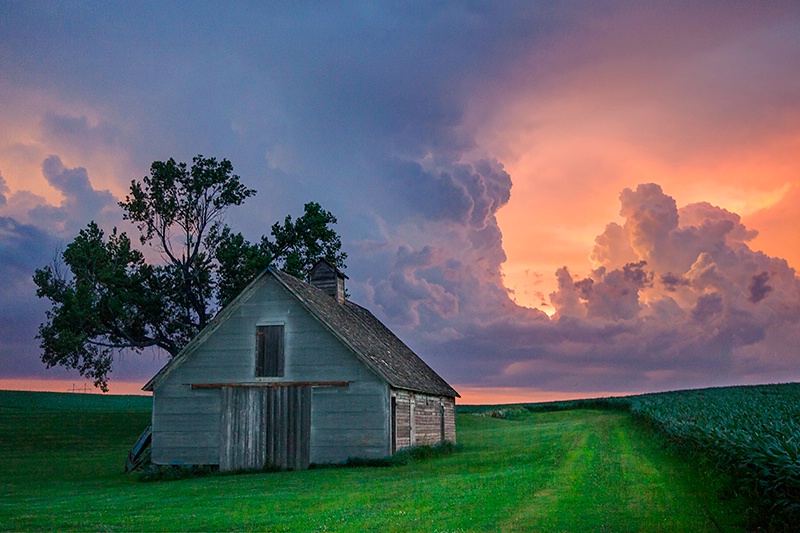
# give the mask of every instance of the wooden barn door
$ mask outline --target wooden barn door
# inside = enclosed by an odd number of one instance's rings
[[[304,469],[308,467],[310,455],[311,413],[311,388],[306,386],[273,387],[222,387],[222,407],[220,453],[220,470],[226,471],[271,466],[288,469]]]

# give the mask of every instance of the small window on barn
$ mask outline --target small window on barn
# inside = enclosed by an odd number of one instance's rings
[[[269,326],[257,326],[256,337],[256,360],[255,377],[282,377],[284,374],[284,325],[271,325]]]

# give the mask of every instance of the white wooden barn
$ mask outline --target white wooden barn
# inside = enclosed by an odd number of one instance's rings
[[[270,466],[297,469],[307,468],[310,463],[339,463],[351,457],[376,458],[390,455],[400,448],[455,440],[455,399],[459,394],[366,309],[347,300],[344,295],[344,275],[323,260],[313,268],[309,284],[273,268],[265,270],[195,338],[143,387],[153,393],[152,436],[152,462],[161,465],[219,465],[221,471]]]

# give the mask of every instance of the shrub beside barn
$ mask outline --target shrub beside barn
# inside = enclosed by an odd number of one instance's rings
[[[339,463],[351,457],[380,458],[406,447],[456,440],[455,399],[460,395],[383,324],[366,309],[345,298],[343,274],[323,260],[314,267],[308,283],[271,268],[261,274],[143,388],[153,392],[152,462],[161,465],[218,465],[222,471],[270,466],[301,469],[312,463]]]

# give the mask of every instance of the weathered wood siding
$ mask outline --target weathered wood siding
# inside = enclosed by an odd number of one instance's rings
[[[438,396],[403,390],[392,390],[396,403],[395,420],[396,450],[412,446],[437,444],[443,440],[456,442],[455,421],[455,398]]]
[[[455,397],[451,398],[443,398],[444,422],[445,436],[445,440],[455,443],[457,442],[455,409]]]
[[[287,469],[304,469],[308,467],[310,455],[311,401],[311,388],[306,386],[292,387],[274,387],[222,388],[222,408],[220,457],[219,468],[224,471],[272,466]]]
[[[221,389],[192,389],[190,385],[204,383],[348,381],[348,387],[314,388],[312,392],[310,461],[316,463],[341,462],[352,456],[381,457],[390,454],[389,431],[389,386],[359,361],[355,355],[321,324],[273,278],[266,276],[250,298],[242,303],[224,323],[181,365],[154,389],[153,434],[153,462],[157,464],[219,464],[221,438],[222,398]],[[285,372],[282,378],[255,378],[255,326],[283,324],[285,333]]]
[[[411,446],[412,439],[411,432],[411,408],[410,406],[411,394],[406,391],[395,391],[395,400],[396,404],[394,426],[395,424],[395,444],[394,449],[397,450]]]
[[[217,464],[219,455],[220,417],[221,411],[220,390],[191,390],[188,384],[184,385],[171,377],[162,386],[155,389],[153,393],[153,412],[152,461],[156,464]]]
[[[389,446],[389,387],[383,382],[375,379],[367,369],[363,368],[362,377],[352,382],[348,389],[326,388],[314,388],[312,398],[312,447],[311,461],[315,463],[340,463],[351,457],[364,457],[375,458],[387,456],[391,453]]]
[[[329,295],[336,298],[339,303],[344,302],[344,278],[330,265],[324,262],[320,262],[311,270],[309,278],[309,283],[325,292]]]

